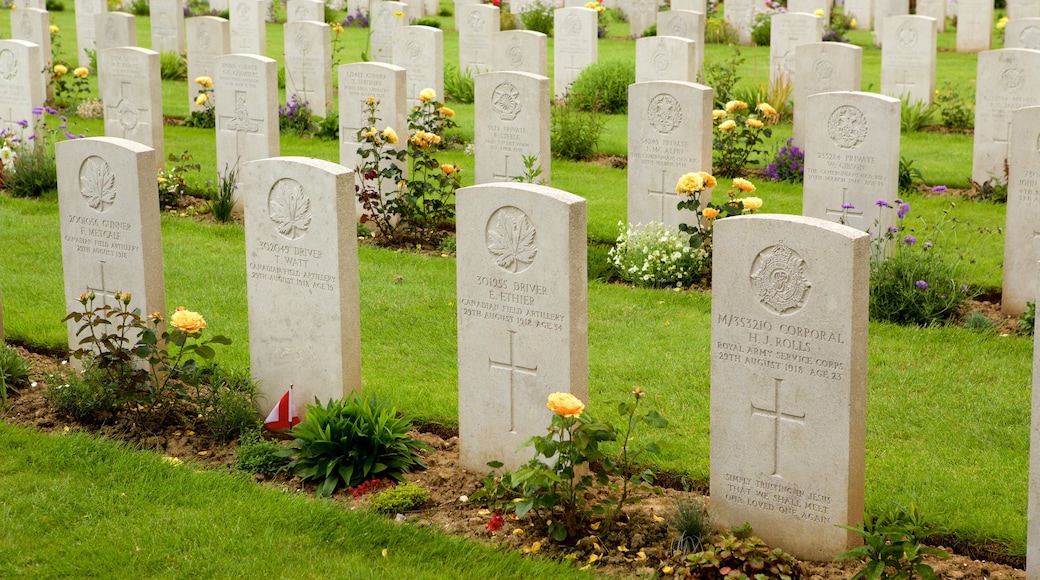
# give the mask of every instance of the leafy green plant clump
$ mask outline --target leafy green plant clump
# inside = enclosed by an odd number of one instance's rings
[[[402,483],[385,489],[372,497],[369,501],[369,505],[375,510],[389,514],[402,513],[416,510],[430,500],[430,492],[419,484],[411,483]]]
[[[577,109],[568,100],[561,104],[551,107],[550,124],[550,133],[551,151],[555,157],[579,161],[591,158],[596,153],[599,141],[605,122],[602,114],[596,111],[584,112]]]
[[[0,342],[0,410],[5,407],[8,394],[13,392],[29,384],[29,375],[30,363],[13,347],[4,343]]]
[[[289,462],[278,453],[284,448],[278,442],[266,440],[261,437],[257,429],[244,436],[235,450],[235,468],[250,474],[257,473],[270,477],[283,470]]]
[[[323,407],[319,401],[307,407],[306,420],[291,430],[295,438],[290,448],[281,452],[285,457],[294,457],[287,467],[305,481],[317,482],[317,497],[329,497],[338,487],[350,487],[375,478],[403,481],[403,474],[417,468],[426,468],[419,454],[422,450],[432,450],[429,446],[408,436],[412,427],[409,419],[397,416],[396,410],[385,401],[375,397],[351,393],[346,399],[330,400]]]
[[[651,223],[625,229],[624,223],[619,223],[621,231],[614,247],[608,252],[608,259],[621,278],[639,287],[687,287],[700,279],[708,265],[706,252],[701,248],[693,248],[689,243],[689,236],[681,233],[677,229],[658,222]]]
[[[922,545],[923,540],[937,531],[926,522],[918,505],[913,502],[906,506],[893,502],[893,507],[887,512],[875,518],[869,518],[859,527],[842,526],[861,535],[865,541],[864,545],[844,553],[837,559],[866,558],[866,565],[854,575],[852,580],[866,579],[871,580],[912,580],[917,576],[925,580],[936,580],[937,576],[931,566],[923,562],[924,556],[937,556],[948,559],[949,554],[943,550]]]
[[[757,580],[794,580],[800,577],[796,560],[790,555],[778,548],[771,549],[760,539],[751,535],[751,525],[745,524],[729,531],[713,535],[705,543],[701,551],[675,557],[662,566],[661,571],[671,577],[685,579],[718,578],[753,578]]]
[[[628,87],[635,82],[635,72],[634,63],[630,61],[612,60],[593,64],[585,68],[573,82],[566,100],[580,111],[599,111],[609,114],[622,114],[627,112],[628,104]]]

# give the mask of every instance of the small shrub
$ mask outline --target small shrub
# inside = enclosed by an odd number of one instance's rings
[[[475,88],[473,76],[467,71],[450,64],[445,66],[444,83],[445,93],[446,99],[462,103],[473,103],[475,96]]]
[[[727,60],[716,62],[707,57],[701,72],[700,79],[703,84],[713,87],[714,91],[713,97],[714,103],[714,109],[724,109],[726,103],[732,100],[734,89],[740,80],[739,69],[746,60],[741,55],[739,48],[734,46],[733,51]]]
[[[60,0],[46,0],[45,7],[48,12],[60,12],[64,11],[65,7],[64,3]]]
[[[574,160],[584,160],[593,156],[596,152],[598,144],[605,122],[603,116],[598,112],[584,112],[577,110],[566,101],[562,104],[551,107],[550,130],[551,151],[555,157]]]
[[[747,195],[756,191],[754,184],[743,178],[733,178],[733,188],[727,192],[727,201],[721,204],[716,204],[708,200],[701,206],[701,197],[707,189],[714,188],[717,184],[715,177],[704,171],[684,174],[674,188],[679,196],[678,209],[694,211],[697,217],[692,224],[680,223],[679,230],[689,235],[689,242],[692,248],[700,249],[705,253],[706,272],[710,269],[713,246],[713,237],[714,225],[718,220],[738,215],[751,214],[760,209],[764,203],[761,198]],[[738,193],[744,195],[737,198]]]
[[[329,141],[333,141],[338,140],[340,132],[339,119],[338,111],[332,110],[327,112],[326,116],[322,118],[316,118],[316,128],[315,137],[322,140]]]
[[[132,0],[127,10],[132,14],[139,17],[145,17],[150,16],[150,4],[149,0]]]
[[[772,13],[763,12],[755,15],[751,28],[751,39],[755,46],[769,46],[771,41],[771,17]]]
[[[746,167],[759,164],[759,160],[756,156],[764,152],[761,147],[765,139],[772,137],[772,129],[765,126],[765,122],[777,116],[776,110],[766,103],[759,103],[753,113],[749,108],[746,102],[735,100],[727,103],[713,114],[715,124],[713,132],[713,169],[718,175],[726,177],[736,177],[743,174]]]
[[[626,229],[623,223],[618,223],[621,230],[615,246],[608,252],[608,259],[622,279],[641,287],[663,287],[672,286],[680,288],[692,285],[699,280],[708,266],[706,253],[700,248],[692,248],[689,243],[689,236],[681,234],[677,229],[658,222],[651,223],[634,227],[630,226]]]
[[[381,512],[391,514],[402,513],[417,510],[430,500],[430,492],[419,484],[411,483],[401,483],[387,488],[373,496],[369,501],[369,505],[374,509]]]
[[[794,138],[788,138],[785,143],[774,155],[773,161],[764,168],[765,176],[772,181],[780,181],[794,183],[800,183],[804,181],[805,157],[803,150],[792,144]]]
[[[104,103],[99,99],[87,99],[76,105],[76,115],[82,119],[102,119],[104,116]]]
[[[187,62],[185,56],[173,51],[162,51],[160,54],[160,74],[162,79],[167,80],[183,80],[187,78]]]
[[[855,19],[839,11],[832,9],[829,22],[824,32],[822,40],[825,42],[837,42],[846,43],[850,40],[845,36],[853,27],[853,23]]]
[[[434,18],[430,17],[424,17],[416,20],[415,25],[426,26],[434,28],[440,29],[442,25],[440,21]]]
[[[43,193],[57,188],[57,168],[54,155],[44,147],[38,145],[30,150],[22,150],[15,159],[13,163],[14,171],[4,171],[3,176],[3,186],[12,197],[40,197]]]
[[[739,32],[729,22],[723,18],[714,17],[706,20],[705,39],[705,44],[714,44],[735,45],[739,45]]]
[[[200,417],[211,435],[219,441],[232,441],[260,428],[259,408],[256,402],[256,386],[247,370],[231,371],[213,363],[200,369],[199,379],[205,386],[196,389],[195,397]]]
[[[567,102],[578,110],[585,111],[599,111],[609,114],[621,114],[627,112],[628,102],[628,86],[636,81],[634,63],[630,61],[612,60],[593,64],[585,68],[574,81],[567,96]]]
[[[910,102],[905,99],[901,101],[901,132],[917,132],[936,124],[936,108],[922,101],[916,101]]]
[[[712,536],[706,542],[702,551],[692,553],[662,563],[674,569],[673,577],[682,579],[705,578],[754,578],[758,580],[791,580],[799,577],[796,559],[779,548],[771,549],[760,539],[751,535],[750,525],[746,525]]]
[[[304,480],[318,482],[317,497],[329,497],[338,487],[354,486],[374,478],[384,478],[403,482],[403,473],[426,466],[419,456],[419,451],[432,449],[424,443],[410,438],[411,422],[406,418],[397,417],[396,410],[383,400],[353,392],[343,400],[331,400],[323,407],[318,401],[308,407],[305,421],[293,428],[292,433],[296,438],[289,449],[282,452],[283,456],[295,456],[287,467]]]
[[[711,528],[711,519],[704,501],[681,498],[676,502],[675,511],[666,518],[668,525],[680,533],[676,545],[676,549],[684,553],[701,551],[705,540],[709,537]]]
[[[1005,172],[1003,180],[993,177],[981,183],[972,181],[972,189],[970,193],[967,197],[976,201],[987,201],[995,203],[1006,203],[1008,195],[1008,185],[1007,181],[1008,173],[1008,168],[1005,161]]]
[[[70,373],[66,383],[50,384],[44,395],[52,407],[62,415],[81,422],[93,422],[104,414],[114,413],[119,407],[114,388],[107,384],[104,371],[94,365],[85,363],[83,373]]]
[[[213,198],[209,202],[208,206],[216,221],[223,223],[231,221],[235,202],[236,192],[238,188],[237,181],[237,165],[231,168],[225,167],[225,172],[223,176],[218,176],[218,186]]]
[[[192,155],[186,150],[180,154],[170,153],[167,158],[171,165],[168,170],[159,170],[157,179],[160,207],[173,207],[184,201],[189,189],[185,176],[188,172],[200,170],[200,165],[192,162]]]
[[[976,311],[972,311],[965,316],[963,322],[963,326],[968,330],[981,333],[993,333],[996,329],[996,323],[982,312]]]
[[[30,363],[18,353],[14,347],[0,342],[0,411],[6,406],[8,394],[16,391],[21,388],[29,385],[29,377]]]
[[[553,36],[554,17],[553,16],[553,7],[551,3],[544,3],[539,0],[536,0],[525,5],[524,10],[521,12],[520,17],[524,29],[542,33],[548,36]]]
[[[236,469],[252,474],[257,473],[272,477],[284,469],[288,463],[288,459],[278,455],[283,448],[278,442],[266,440],[261,437],[259,430],[255,430],[243,437],[235,451],[236,460],[234,465]]]
[[[901,194],[913,193],[917,191],[917,185],[925,182],[922,172],[917,168],[913,167],[914,161],[900,156],[898,179],[898,189]]]
[[[939,531],[926,523],[917,504],[912,502],[906,507],[892,501],[894,507],[877,518],[867,518],[860,527],[840,526],[862,535],[865,545],[839,555],[837,559],[866,558],[866,565],[853,576],[853,580],[864,578],[898,579],[911,580],[917,575],[926,580],[935,580],[937,577],[932,567],[924,562],[924,556],[936,556],[949,559],[949,554],[944,550],[923,545],[923,541],[930,535]],[[888,569],[894,570],[894,574],[889,574]]]
[[[309,135],[314,131],[315,126],[312,120],[312,113],[308,103],[301,100],[296,94],[292,94],[289,101],[285,106],[279,105],[278,111],[279,119],[279,129],[280,133],[301,136]]]
[[[943,126],[949,129],[960,131],[971,130],[974,126],[974,94],[965,97],[960,94],[958,88],[951,83],[946,82],[941,90],[937,90],[935,100],[941,116]]]
[[[1022,334],[1029,336],[1034,336],[1035,326],[1036,303],[1030,300],[1027,304],[1027,309],[1021,316],[1017,324],[1017,331]]]

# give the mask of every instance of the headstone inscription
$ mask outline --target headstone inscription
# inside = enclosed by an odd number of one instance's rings
[[[1011,20],[1006,24],[1004,32],[1004,48],[1020,48],[1036,50],[1040,50],[1040,17],[1024,18]]]
[[[369,58],[374,62],[392,63],[396,45],[393,41],[396,29],[409,25],[407,15],[408,5],[402,2],[372,0],[370,13]]]
[[[232,54],[218,58],[217,76],[214,80],[217,149],[216,147],[218,176],[225,177],[235,170],[242,177],[241,165],[249,161],[279,156],[279,135],[277,105],[277,63],[273,59],[253,54]],[[237,211],[241,212],[241,198],[235,200]]]
[[[312,113],[324,117],[332,105],[333,92],[332,69],[331,27],[323,22],[298,20],[284,24],[285,76],[287,103],[291,102],[291,96],[295,95],[299,102],[307,103]]]
[[[1040,258],[1040,105],[1015,109],[1012,113],[1008,166],[1009,170],[1008,181],[1001,309],[1005,314],[1018,316],[1027,310],[1027,302],[1033,301],[1038,291],[1036,272],[1036,266]]]
[[[157,52],[137,47],[120,47],[103,50],[98,56],[98,76],[99,92],[104,105],[104,124],[106,136],[127,139],[141,143],[154,149],[158,169],[165,166],[162,114],[162,100],[160,70],[160,56]]]
[[[687,38],[695,42],[695,57],[696,69],[698,74],[704,62],[704,43],[706,20],[704,13],[687,10],[675,10],[673,2],[673,10],[658,12],[658,34]]]
[[[990,50],[992,41],[994,10],[994,3],[988,0],[959,0],[956,33],[956,52],[978,52]]]
[[[636,83],[660,80],[691,82],[696,81],[699,68],[696,58],[696,43],[689,39],[671,36],[658,35],[636,39]]]
[[[507,71],[481,74],[475,78],[475,127],[474,131],[475,169],[475,183],[512,181],[525,173],[526,159],[531,160],[532,168],[540,168],[539,180],[546,185],[551,183],[550,118],[551,95],[548,78],[528,73]]]
[[[196,100],[200,87],[193,81],[203,75],[212,79],[216,78],[218,58],[230,53],[230,30],[228,20],[212,16],[199,16],[186,19],[188,82],[188,98],[190,111],[201,111],[205,106],[196,104]]]
[[[493,43],[495,48],[492,57],[492,71],[505,71],[524,72],[548,77],[547,50],[547,36],[539,32],[524,30],[507,30],[496,33]]]
[[[882,46],[881,93],[913,103],[932,104],[935,90],[937,29],[935,20],[927,17],[906,15],[888,17],[884,28],[886,37]]]
[[[122,12],[104,12],[95,15],[95,28],[97,35],[95,40],[97,49],[100,52],[109,48],[137,46],[136,18],[130,14]]]
[[[1007,159],[1011,125],[1011,113],[1014,109],[1040,104],[1040,51],[1024,49],[1001,49],[979,53],[977,60],[977,70],[973,150],[972,181],[981,184],[993,179],[1003,182],[1005,177],[1005,163]]]
[[[807,98],[811,95],[819,93],[839,91],[859,91],[861,87],[862,48],[851,44],[828,42],[802,44],[795,48],[795,61],[793,109],[793,129],[792,144],[804,151],[807,123],[816,117],[808,108]]]
[[[30,138],[38,132],[37,122],[41,119],[41,115],[34,115],[34,109],[44,105],[46,96],[45,77],[39,73],[44,67],[39,46],[31,42],[20,40],[0,40],[0,125],[8,136],[14,136],[19,138],[23,147],[33,147],[36,138]]]
[[[180,54],[185,50],[184,10],[182,0],[149,0],[149,13],[150,17],[152,50],[160,53],[168,51]]]
[[[395,29],[393,40],[395,46],[399,47],[393,54],[393,64],[406,70],[406,88],[405,93],[410,107],[419,105],[419,93],[426,88],[432,88],[439,99],[444,99],[443,32],[439,29],[427,26],[406,26]]]
[[[596,62],[598,58],[597,29],[598,25],[597,11],[587,8],[562,8],[555,10],[554,15],[554,96],[558,98],[566,95],[571,85],[584,68]]]
[[[909,14],[909,0],[874,0],[873,26],[874,34],[874,45],[882,48],[884,39],[884,27],[886,19],[891,16],[900,16]]]
[[[96,45],[95,14],[107,11],[107,0],[74,0],[77,44],[77,58],[78,66],[87,67],[91,66],[91,59],[87,51],[96,51]]]
[[[459,71],[467,71],[474,76],[478,74],[492,71],[492,55],[495,49],[494,40],[496,35],[500,30],[500,12],[498,7],[485,4],[462,4],[457,7],[459,14]]]
[[[824,19],[813,14],[803,13],[782,13],[773,15],[771,19],[770,40],[770,83],[776,82],[779,78],[790,82],[793,78],[795,65],[795,49],[802,44],[822,42]]]
[[[264,55],[266,50],[266,5],[264,0],[229,0],[229,22],[231,53],[242,54]]]

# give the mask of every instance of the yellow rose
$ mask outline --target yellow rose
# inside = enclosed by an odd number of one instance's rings
[[[549,395],[547,407],[556,414],[562,417],[574,418],[580,416],[585,406],[578,398],[569,393],[556,392]]]
[[[339,34],[343,32],[343,28],[341,24],[337,23],[334,23],[332,27],[332,31],[337,34]]]
[[[825,15],[824,11],[825,10],[817,8],[819,9],[814,10],[813,14],[817,16],[822,17]]]
[[[720,214],[719,210],[711,207],[706,207],[702,212],[703,217],[708,220],[713,220]]]
[[[857,21],[855,18],[851,18],[849,22],[849,26],[854,29],[857,25]]]
[[[85,67],[77,67],[73,72],[74,76],[81,78],[85,78],[89,73],[89,69]]]
[[[208,95],[205,93],[200,93],[195,100],[195,104],[198,106],[202,106],[206,103],[208,99]]]
[[[454,118],[455,114],[454,110],[450,108],[442,106],[439,111],[442,115],[449,118]]]
[[[387,126],[382,133],[383,138],[387,140],[391,144],[396,144],[399,140],[397,135],[393,128]]]
[[[200,313],[186,310],[183,306],[179,306],[169,320],[171,325],[176,329],[189,334],[195,334],[201,332],[206,326],[206,322]]]
[[[726,111],[731,113],[738,110],[742,110],[747,109],[747,105],[744,101],[734,100],[726,103],[725,108]]]
[[[1008,19],[1007,17],[1001,17],[996,24],[996,29],[999,30],[1003,30],[1006,26]]]
[[[426,88],[421,91],[419,95],[419,100],[424,103],[434,101],[436,97],[435,91],[431,88]]]
[[[213,82],[211,78],[207,76],[200,76],[194,79],[194,83],[199,85],[204,88],[208,89],[213,87]]]
[[[763,203],[762,199],[757,197],[745,197],[743,200],[743,209],[752,211],[760,209],[762,207]]]
[[[676,186],[676,192],[682,195],[691,196],[703,190],[704,186],[704,179],[697,173],[687,173],[681,177]]]
[[[394,11],[392,14],[393,18],[394,17],[400,18],[405,16],[405,13],[401,11]]]
[[[455,172],[455,168],[453,165],[449,164],[442,164],[441,167],[442,170],[445,174],[450,175],[454,173]]]
[[[756,187],[749,181],[745,179],[737,177],[733,181],[733,187],[745,193],[750,193],[755,191]],[[761,205],[761,200],[759,200],[759,205]],[[744,208],[747,208],[746,204]]]
[[[57,75],[65,75],[68,71],[67,67],[61,64],[54,65],[53,72]]]
[[[372,128],[371,128],[363,134],[363,137],[368,138],[376,137],[377,131],[374,127]]]
[[[736,126],[736,122],[733,119],[727,120],[720,124],[718,128],[720,131],[727,132],[734,130]]]
[[[50,25],[49,28],[51,34],[56,34],[60,32],[59,26],[55,25]]]
[[[717,110],[713,110],[713,120],[715,120],[726,117],[728,113],[724,110],[723,110],[715,109]]]
[[[374,96],[368,96],[366,99],[366,103],[370,105],[375,104],[376,102],[376,98],[375,100]]]
[[[745,121],[746,126],[758,129],[762,128],[765,125],[759,120],[754,118],[750,118]]]
[[[713,176],[706,172],[701,171],[696,173],[702,180],[705,187],[709,188],[713,188],[717,185],[717,181]]]
[[[762,102],[757,105],[756,109],[763,113],[765,115],[772,117],[777,115],[777,111],[768,103]]]

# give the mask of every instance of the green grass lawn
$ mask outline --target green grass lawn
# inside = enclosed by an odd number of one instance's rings
[[[964,539],[1004,543],[1012,553],[1024,554],[1032,339],[973,333],[959,328],[908,328],[872,322],[870,332],[867,456],[867,510],[875,513],[892,501],[917,500],[929,518]],[[589,285],[590,408],[609,409],[637,384],[649,392],[649,403],[672,421],[654,466],[703,483],[708,477],[708,416],[710,341],[710,296],[707,292],[639,289],[593,281]],[[363,387],[388,397],[400,408],[439,423],[457,423],[457,352],[455,340],[455,265],[452,258],[361,247],[360,256]],[[4,322],[8,338],[32,346],[59,350],[64,343],[61,255],[56,197],[53,193],[38,201],[0,197],[0,278],[4,301]],[[233,337],[234,344],[218,352],[222,364],[242,368],[249,364],[243,229],[234,225],[209,225],[166,214],[162,220],[168,307],[184,305],[205,315],[212,331]],[[963,222],[947,243],[973,261],[967,282],[988,290],[1001,287],[1005,206],[910,194],[914,218],[933,224],[947,210]],[[553,160],[553,185],[588,199],[589,239],[596,243],[614,241],[626,211],[624,169]],[[900,155],[914,162],[929,184],[967,188],[971,162],[971,136],[918,132],[902,135]],[[190,179],[200,183],[216,175],[213,131],[166,126],[166,152],[189,151],[203,168]],[[976,55],[939,52],[937,70],[938,86],[950,83],[966,94],[973,94]],[[61,502],[61,490],[75,488],[81,463],[66,452],[68,469],[55,476],[39,506],[54,502],[53,522],[81,512]],[[766,212],[801,213],[801,185],[757,182]],[[281,136],[281,153],[339,160],[336,142]],[[740,47],[747,60],[741,68],[742,86],[754,88],[766,77],[769,47]],[[868,33],[854,33],[853,42],[864,46],[863,90],[879,89],[880,51],[871,47]],[[624,115],[609,116],[601,150],[608,155],[626,155],[627,127]],[[611,25],[611,38],[599,40],[600,59],[633,59],[634,43],[620,37],[627,26]],[[163,81],[164,113],[176,116],[187,113],[187,81]],[[357,61],[364,46],[365,30],[348,29],[342,34],[338,63]],[[52,21],[62,28],[61,54],[71,55],[75,47],[73,13],[52,13]],[[473,106],[453,103],[463,138],[472,138]],[[1,463],[0,477],[24,477],[25,464],[14,456]],[[270,24],[268,56],[282,60],[280,28]],[[445,30],[445,63],[457,62],[457,34]],[[102,135],[100,121],[74,121],[73,132]],[[602,271],[603,245],[592,245],[590,272]],[[473,158],[456,149],[443,159],[472,168]],[[708,44],[708,59],[727,59],[733,48]],[[139,40],[148,47],[147,18],[138,18]],[[790,125],[776,127],[773,146],[790,135]],[[173,564],[155,555],[146,572]],[[73,535],[69,554],[83,549],[81,537]],[[940,36],[940,46],[951,45],[952,28]],[[33,439],[4,429],[0,436]],[[293,540],[298,547],[314,540],[307,536]],[[5,535],[33,537],[32,529]],[[115,553],[126,546],[107,540]],[[472,184],[472,171],[466,171],[464,185]]]

